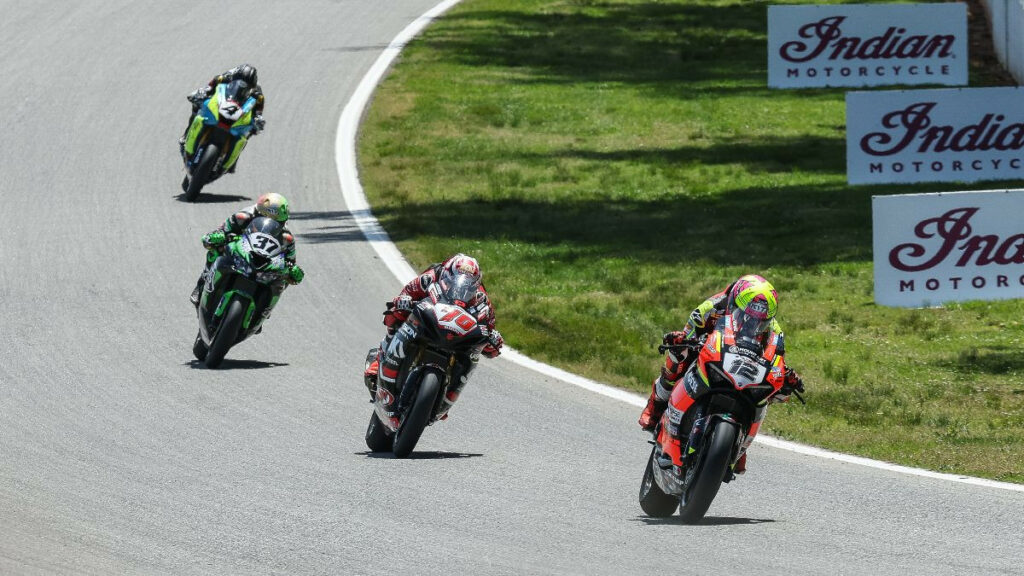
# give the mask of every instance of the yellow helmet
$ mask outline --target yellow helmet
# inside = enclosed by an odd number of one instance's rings
[[[281,223],[287,222],[289,215],[289,205],[287,199],[279,193],[267,193],[260,196],[257,202],[256,209],[258,214],[275,220]]]

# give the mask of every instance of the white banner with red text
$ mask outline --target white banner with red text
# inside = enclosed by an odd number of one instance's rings
[[[897,307],[927,307],[955,301],[1024,298],[1024,190],[1003,190],[884,196],[872,197],[875,303]]]
[[[846,96],[847,156],[848,183],[853,184],[935,182],[965,182],[1024,178],[1024,89],[1016,87],[979,88],[870,92],[849,92]]]
[[[931,84],[963,86],[968,83],[968,44],[966,3],[940,3],[936,4],[904,4],[768,6],[768,86],[775,88],[842,87]]]

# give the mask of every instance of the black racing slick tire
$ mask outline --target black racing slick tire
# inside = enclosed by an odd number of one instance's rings
[[[404,458],[411,454],[423,431],[430,421],[441,386],[437,373],[428,371],[422,378],[413,404],[398,431],[394,434],[392,450],[396,458]]]
[[[217,146],[212,143],[206,146],[198,163],[192,172],[188,186],[185,192],[185,197],[188,202],[194,202],[198,197],[202,189],[207,183],[220,152]]]
[[[207,347],[203,341],[201,336],[198,332],[192,350],[194,355],[196,359],[202,362],[206,359],[208,351]]]
[[[653,448],[646,466],[639,493],[639,500],[641,507],[646,514],[653,517],[669,517],[675,512],[679,505],[679,499],[675,496],[664,493],[654,479],[655,454],[656,450]]]
[[[237,298],[233,298],[229,304],[221,322],[211,342],[205,360],[206,368],[215,368],[219,367],[228,351],[235,342],[242,324],[246,308],[245,304]]]
[[[699,522],[705,515],[723,482],[738,432],[737,424],[717,419],[709,432],[710,438],[705,446],[704,453],[695,464],[697,468],[693,479],[680,498],[679,509],[681,518],[684,523],[693,524]]]
[[[392,439],[386,427],[375,413],[372,413],[365,437],[366,444],[370,451],[374,453],[385,452],[392,450]]]

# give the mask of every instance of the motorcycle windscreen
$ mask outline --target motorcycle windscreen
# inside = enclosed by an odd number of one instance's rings
[[[283,227],[280,223],[270,218],[260,216],[253,219],[243,233],[243,247],[250,252],[250,260],[254,268],[258,270],[263,269],[268,265],[284,258],[284,245],[281,239]]]
[[[252,88],[249,84],[242,80],[237,79],[230,82],[225,89],[225,98],[239,104],[243,104],[248,99],[252,92]]]
[[[477,279],[467,274],[457,274],[442,279],[441,284],[442,295],[448,302],[459,306],[464,307],[475,300],[477,291],[479,287],[479,283]]]

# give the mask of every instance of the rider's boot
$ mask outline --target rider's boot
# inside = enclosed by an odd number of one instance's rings
[[[642,429],[646,431],[653,431],[665,410],[667,406],[670,392],[661,382],[661,377],[657,377],[652,383],[652,392],[638,422]]]
[[[197,281],[194,289],[190,297],[190,301],[194,306],[198,307],[200,300],[201,292],[203,288],[205,281],[205,271]]]
[[[733,473],[739,475],[745,473],[746,469],[746,463],[747,455],[745,452],[736,463],[733,467]]]

